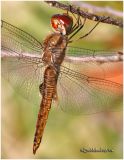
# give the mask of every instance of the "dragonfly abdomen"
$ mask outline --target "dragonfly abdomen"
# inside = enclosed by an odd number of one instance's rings
[[[39,110],[37,122],[35,135],[34,140],[33,151],[34,155],[40,144],[43,134],[44,130],[48,117],[49,111],[51,107],[52,99],[57,99],[56,86],[59,73],[60,66],[64,59],[65,55],[65,51],[67,44],[67,37],[57,33],[54,33],[50,35],[44,40],[44,53],[42,59],[44,63],[48,65],[49,66],[45,69],[44,76],[44,81],[40,86],[39,88],[42,95],[42,101],[40,106],[40,110]]]
[[[34,140],[33,151],[34,155],[35,154],[37,149],[38,149],[39,146],[42,138],[45,126],[48,118],[49,110],[50,110],[53,97],[56,93],[55,94],[56,90],[57,76],[57,74],[53,66],[48,66],[45,70],[44,77],[44,81],[42,85],[42,89],[41,93],[42,95],[42,99],[39,112],[38,115],[37,123],[36,128]]]

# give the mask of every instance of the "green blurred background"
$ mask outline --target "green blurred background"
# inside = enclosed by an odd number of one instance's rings
[[[35,106],[26,100],[22,97],[16,92],[14,90],[11,85],[3,80],[2,83],[2,148],[2,158],[122,158],[122,112],[119,112],[96,114],[88,116],[75,116],[69,115],[63,112],[58,108],[52,108],[50,112],[48,120],[44,133],[43,139],[41,144],[35,156],[32,154],[32,149],[35,127],[39,106]],[[36,37],[40,42],[51,32],[50,19],[53,14],[59,13],[63,13],[63,11],[59,9],[53,8],[49,6],[43,2],[26,2],[22,1],[18,2],[10,1],[6,2],[2,1],[2,19],[26,31]],[[122,50],[122,30],[118,27],[101,23],[90,36],[78,42],[71,44],[74,46],[79,46],[84,48],[95,49],[110,50],[108,49]],[[99,6],[108,6],[116,10],[122,11],[122,2],[104,2],[86,2],[92,4]],[[115,151],[111,153],[85,153],[80,152],[80,149],[85,148],[100,148],[100,147],[104,149],[109,148]],[[84,33],[91,29],[95,22],[91,21],[88,21],[87,24],[83,30],[83,34]]]

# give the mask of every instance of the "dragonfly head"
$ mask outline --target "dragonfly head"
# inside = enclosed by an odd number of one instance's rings
[[[62,34],[63,35],[67,35],[71,32],[73,24],[73,20],[72,17],[71,17],[67,14],[56,14],[52,16],[51,20],[51,24],[54,31]]]

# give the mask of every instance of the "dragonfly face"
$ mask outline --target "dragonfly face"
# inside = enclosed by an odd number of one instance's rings
[[[62,35],[67,35],[71,32],[73,24],[73,20],[71,16],[70,18],[70,16],[66,14],[61,15],[59,14],[55,14],[57,15],[53,15],[51,19],[51,23],[52,27],[56,33],[57,32],[64,34]]]
[[[104,63],[104,57],[114,56],[112,54],[118,55],[118,52],[108,52],[89,50],[81,48],[67,47],[68,41],[68,36],[72,34],[71,38],[74,36],[76,27],[73,24],[72,18],[65,15],[54,15],[51,20],[52,25],[54,29],[58,33],[53,33],[46,38],[43,45],[33,37],[27,33],[4,21],[2,21],[2,75],[10,81],[12,85],[17,87],[19,92],[25,97],[33,102],[33,103],[40,104],[39,92],[37,88],[40,86],[40,92],[43,98],[42,97],[41,107],[39,112],[33,150],[35,153],[41,141],[41,135],[43,135],[43,132],[51,105],[53,100],[59,100],[58,104],[59,104],[63,111],[68,112],[72,114],[91,114],[104,111],[113,111],[118,110],[117,105],[122,99],[122,85],[108,80],[106,79],[105,74],[106,70],[110,67],[116,65],[111,61],[105,68]],[[91,76],[89,73],[93,68],[97,73]],[[100,59],[101,57],[103,64],[97,63],[96,59]],[[88,63],[84,61],[86,57],[88,59]],[[118,61],[119,65],[123,65],[121,61]],[[72,54],[76,52],[76,56]],[[34,98],[34,93],[36,94]],[[62,53],[61,55],[58,53]]]

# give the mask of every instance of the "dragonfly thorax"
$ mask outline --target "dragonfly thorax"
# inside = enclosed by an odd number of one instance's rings
[[[65,14],[59,15],[61,14],[55,14],[57,15],[53,15],[51,19],[51,23],[52,27],[55,32],[60,33],[63,35],[67,35],[71,32],[73,24],[73,20],[72,17],[68,16],[70,15]]]
[[[44,47],[44,53],[42,59],[44,63],[48,64],[48,65],[52,63],[53,64],[56,66],[59,65],[61,65],[62,61],[63,62],[65,55],[65,50],[67,45],[68,39],[66,35],[63,35],[59,33],[53,33],[49,35],[48,35],[44,41],[43,45]]]

